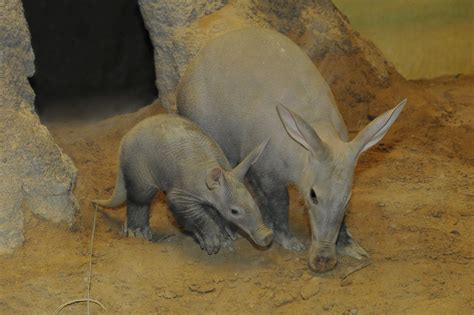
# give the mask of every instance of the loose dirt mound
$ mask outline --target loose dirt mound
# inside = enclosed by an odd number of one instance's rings
[[[342,276],[361,263],[353,259],[341,258],[335,270],[323,275],[314,275],[306,266],[306,253],[288,252],[276,245],[266,251],[258,251],[245,239],[237,240],[233,251],[227,250],[210,257],[194,242],[175,228],[163,202],[163,196],[158,196],[152,208],[152,226],[159,234],[171,236],[157,243],[122,237],[119,232],[125,216],[124,208],[100,212],[96,234],[92,296],[102,301],[112,314],[191,313],[351,313],[360,313],[463,314],[473,309],[474,261],[474,166],[473,157],[474,77],[446,77],[438,80],[396,84],[373,95],[373,104],[380,100],[393,104],[403,97],[408,97],[409,104],[392,131],[378,146],[363,155],[358,165],[348,223],[354,235],[370,253],[372,264],[342,280]],[[49,127],[58,143],[73,160],[79,170],[76,192],[81,204],[81,216],[72,231],[27,214],[26,245],[11,256],[0,258],[0,314],[48,313],[67,300],[85,296],[89,238],[93,209],[88,200],[111,194],[115,180],[118,146],[122,135],[140,120],[161,110],[155,105],[136,113],[118,116],[95,123],[77,122],[51,123]],[[291,200],[292,227],[300,238],[309,243],[308,219],[294,191]],[[74,305],[63,312],[72,314],[83,312],[85,305]]]

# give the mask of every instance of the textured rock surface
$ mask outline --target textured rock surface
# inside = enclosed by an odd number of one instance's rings
[[[0,0],[0,88],[1,108],[3,109],[7,107],[17,109],[25,105],[29,110],[33,110],[34,93],[29,84],[27,78],[34,74],[34,56],[30,42],[30,34],[23,13],[22,5],[19,0]]]
[[[54,142],[47,129],[40,122],[33,109],[34,94],[26,77],[34,75],[34,56],[30,42],[30,36],[20,0],[0,0],[0,190],[0,253],[9,252],[23,242],[23,211],[28,208],[35,214],[54,222],[72,223],[77,206],[72,191],[76,176],[76,170],[72,162]]]
[[[348,21],[337,9],[330,0],[250,0],[228,1],[223,0],[210,2],[206,0],[189,1],[183,0],[139,0],[141,11],[150,34],[155,50],[155,60],[156,82],[162,104],[170,110],[175,110],[175,90],[180,77],[186,69],[187,65],[205,43],[214,37],[229,31],[250,26],[272,28],[286,34],[302,47],[318,66],[330,84],[338,80],[343,82],[347,73],[355,72],[363,73],[364,78],[370,76],[369,84],[385,88],[389,83],[391,65],[387,64],[377,48],[363,39],[351,29]],[[362,109],[359,116],[368,115],[367,100],[371,99],[370,93],[362,91],[355,92],[349,91],[348,102],[361,103]],[[344,59],[349,58],[349,62],[339,62]]]

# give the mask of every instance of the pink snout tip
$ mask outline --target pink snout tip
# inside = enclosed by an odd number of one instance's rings
[[[264,225],[260,225],[256,230],[253,236],[253,238],[256,244],[263,247],[267,246],[272,242],[273,238],[273,232],[269,228]]]
[[[310,257],[308,262],[309,268],[317,273],[324,273],[333,269],[334,269],[337,264],[337,257],[335,256],[330,257],[320,256],[313,257],[315,258]]]
[[[337,264],[337,260],[335,248],[335,244],[328,242],[314,242],[311,247],[309,255],[308,265],[310,269],[318,273],[323,273],[334,269]]]

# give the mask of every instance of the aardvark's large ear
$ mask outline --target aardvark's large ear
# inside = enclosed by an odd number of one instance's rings
[[[267,139],[251,151],[232,171],[235,177],[242,181],[251,166],[256,163],[264,151],[267,146],[270,139]]]
[[[290,110],[281,104],[277,105],[277,110],[281,120],[286,130],[290,136],[293,139],[320,159],[324,159],[327,155],[328,151],[324,142],[320,138],[314,129],[300,116],[294,112]]]
[[[212,190],[217,188],[224,184],[225,179],[224,178],[224,171],[222,168],[218,167],[214,167],[208,172],[206,180],[206,184],[209,190]]]
[[[386,112],[375,119],[366,126],[355,138],[351,143],[358,155],[365,151],[373,146],[382,139],[392,125],[400,114],[408,100],[405,99],[392,109]]]

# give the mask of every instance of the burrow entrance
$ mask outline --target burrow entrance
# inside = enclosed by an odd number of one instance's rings
[[[30,29],[35,57],[36,73],[29,81],[36,93],[35,108],[43,121],[61,119],[99,119],[121,113],[133,111],[152,102],[158,95],[154,82],[155,78],[153,58],[153,48],[143,22],[136,0],[87,0],[75,1],[53,0],[23,0],[26,18]]]

